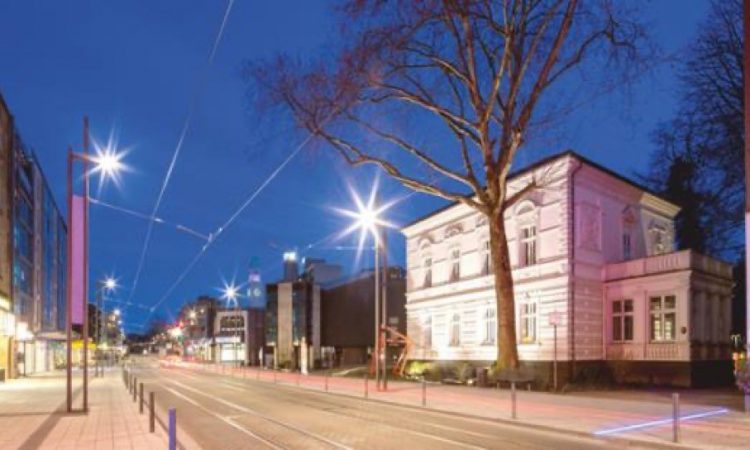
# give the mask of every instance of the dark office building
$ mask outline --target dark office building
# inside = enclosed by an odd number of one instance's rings
[[[375,326],[374,293],[374,271],[368,270],[353,276],[332,282],[324,286],[321,295],[322,337],[322,357],[325,365],[341,366],[363,364],[367,362],[374,344]],[[406,328],[405,295],[405,271],[399,267],[391,267],[388,271],[387,306],[388,325],[405,334]]]

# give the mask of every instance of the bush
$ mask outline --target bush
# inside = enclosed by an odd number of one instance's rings
[[[410,361],[405,372],[408,378],[418,379],[423,377],[427,379],[433,379],[437,375],[439,375],[439,371],[436,368],[434,362],[422,361]]]
[[[466,362],[459,362],[453,368],[453,374],[455,380],[461,383],[466,383],[469,379],[473,378],[473,366]]]
[[[741,362],[739,367],[735,374],[736,379],[736,383],[739,389],[743,391],[746,395],[750,395],[750,364],[747,363],[747,358]]]

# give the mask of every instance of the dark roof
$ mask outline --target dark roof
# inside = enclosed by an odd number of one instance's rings
[[[583,156],[571,149],[568,149],[540,159],[526,166],[511,172],[508,176],[508,181],[521,176],[537,168],[547,164],[555,160],[568,156],[575,158],[585,164],[603,172],[638,189],[660,198],[660,194],[643,185]],[[437,209],[426,215],[416,219],[401,227],[403,229],[436,215],[458,204],[459,202],[453,201]],[[471,193],[465,197],[471,197],[475,195]]]

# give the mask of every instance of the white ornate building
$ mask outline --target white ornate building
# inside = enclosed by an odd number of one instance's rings
[[[531,192],[506,213],[516,304],[516,323],[519,357],[545,382],[549,381],[554,344],[552,320],[557,317],[557,352],[562,381],[588,367],[608,367],[617,381],[660,384],[701,385],[725,383],[731,376],[729,341],[732,278],[731,265],[687,250],[674,252],[674,218],[680,208],[625,178],[570,151],[546,159],[511,176],[509,183],[511,193],[525,187],[534,176],[544,187]],[[496,312],[487,223],[479,213],[462,204],[452,204],[403,228],[407,243],[407,330],[415,344],[412,360],[469,361],[485,367],[496,358]]]

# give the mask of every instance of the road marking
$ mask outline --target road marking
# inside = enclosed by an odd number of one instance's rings
[[[431,439],[441,442],[447,443],[456,446],[472,449],[483,449],[486,447],[477,446],[458,441],[453,440],[406,428],[401,428],[383,421],[376,421],[380,424],[387,427],[404,431],[424,438]],[[493,439],[497,438],[497,436],[482,433],[474,432],[452,427],[426,423],[427,425],[452,431],[462,432],[466,434]],[[232,388],[226,384],[241,386],[245,389],[233,388],[242,391],[247,391],[249,386],[234,383],[227,380],[220,383],[223,387]],[[349,417],[368,422],[368,418],[353,416]],[[229,404],[217,398],[213,398],[214,400]],[[243,410],[247,409],[238,405],[238,409]],[[325,413],[336,414],[330,411],[322,411]]]
[[[352,448],[329,439],[325,437],[276,419],[267,416],[256,411],[223,399],[221,398],[212,396],[177,381],[171,380],[167,380],[170,382],[196,394],[207,397],[213,400],[238,410],[255,416],[276,424],[296,431],[307,436],[326,443],[337,448],[344,450],[353,450]]]
[[[183,394],[169,387],[162,385],[162,387],[174,395],[184,400],[207,413],[224,422],[236,429],[267,445],[272,448],[279,450],[284,450],[284,448],[277,445],[243,427],[230,418],[221,415],[209,409]]]

